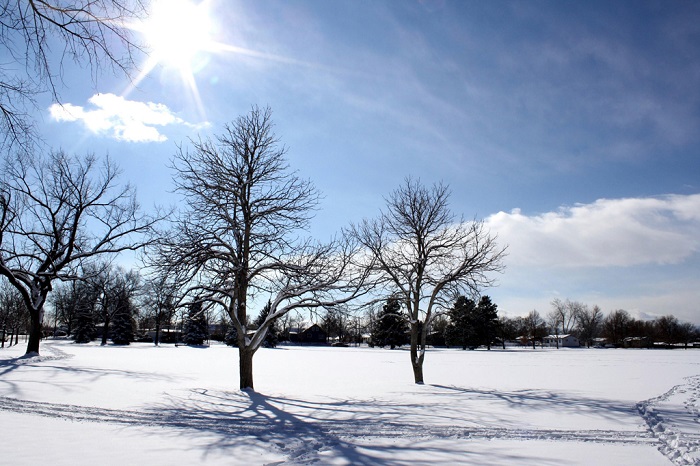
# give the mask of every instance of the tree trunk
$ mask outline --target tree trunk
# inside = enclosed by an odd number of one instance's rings
[[[103,330],[102,334],[101,345],[103,346],[107,345],[108,329],[109,329],[110,319],[106,317],[103,326]]]
[[[418,361],[414,360],[412,365],[413,369],[414,376],[414,380],[416,384],[424,384],[423,370],[422,367],[422,361]]]
[[[253,358],[254,352],[249,348],[239,349],[239,363],[240,385],[240,390],[249,390],[254,391],[253,374]]]
[[[39,354],[39,350],[41,337],[41,324],[42,326],[41,317],[42,311],[33,309],[29,311],[30,315],[30,331],[26,354]]]
[[[411,337],[410,352],[411,360],[414,376],[414,380],[416,384],[423,384],[424,382],[422,364],[423,366],[423,357],[419,357],[418,353],[419,339],[419,326],[417,322],[411,324]]]
[[[156,319],[156,323],[154,341],[154,345],[157,346],[159,345],[160,329],[161,325],[160,324],[160,319]]]

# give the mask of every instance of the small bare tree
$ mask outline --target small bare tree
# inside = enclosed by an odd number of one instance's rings
[[[0,272],[21,294],[31,319],[31,328],[26,354],[39,352],[45,302],[55,280],[78,279],[74,272],[80,265],[102,256],[140,248],[150,240],[138,235],[150,232],[157,219],[141,213],[134,191],[130,186],[116,187],[116,181],[119,171],[107,157],[100,165],[94,156],[72,157],[62,152],[53,152],[48,157],[23,154],[6,158],[0,183]]]
[[[599,333],[603,319],[603,314],[600,308],[595,304],[592,309],[589,309],[587,305],[580,309],[576,314],[577,329],[579,333],[580,340],[584,342],[586,346],[590,348],[593,343],[593,339],[597,337]]]
[[[543,341],[541,340],[546,334],[547,329],[545,320],[541,316],[537,310],[533,310],[523,318],[523,329],[532,344],[533,349],[535,349],[537,340]]]
[[[165,326],[169,330],[180,298],[179,291],[179,287],[165,274],[161,274],[155,273],[147,278],[144,285],[143,302],[146,309],[146,316],[147,320],[154,330],[154,346],[160,345],[161,335]]]
[[[145,3],[140,0],[40,0],[0,0],[0,55],[4,57],[0,65],[0,145],[25,145],[34,138],[33,123],[29,113],[30,107],[35,106],[37,94],[50,91],[54,100],[60,101],[58,90],[66,57],[81,65],[87,63],[95,76],[105,66],[121,72],[129,72],[134,63],[134,54],[140,47],[134,40],[128,26],[128,22],[145,15]],[[52,47],[59,47],[63,51],[54,51]]]
[[[26,325],[27,319],[26,309],[23,304],[22,299],[17,290],[10,286],[5,279],[0,282],[0,347],[4,348],[7,334],[10,333],[9,346],[13,345],[13,339],[17,345],[20,329]]]
[[[506,250],[498,246],[481,221],[467,222],[454,216],[449,207],[449,191],[446,185],[436,184],[429,188],[422,185],[419,181],[409,178],[387,198],[387,209],[378,218],[364,221],[350,228],[351,236],[364,247],[371,262],[368,266],[375,285],[381,288],[383,296],[392,295],[401,300],[408,312],[411,331],[410,354],[415,383],[424,383],[423,366],[428,328],[437,312],[448,308],[458,295],[477,295],[479,288],[494,284],[489,274],[503,269],[502,260]]]
[[[163,238],[157,255],[151,259],[153,265],[176,278],[177,282],[189,282],[188,291],[191,296],[218,304],[228,312],[236,331],[239,351],[240,389],[253,389],[253,356],[265,340],[266,332],[275,320],[294,309],[335,306],[352,298],[361,289],[362,277],[352,266],[353,247],[347,241],[333,241],[325,245],[298,237],[307,226],[320,195],[312,185],[289,171],[284,155],[286,151],[279,143],[272,131],[271,110],[254,107],[250,113],[235,120],[215,140],[193,141],[193,151],[180,149],[174,159],[175,183],[187,206],[171,232]],[[255,332],[248,328],[250,302],[259,297],[258,304],[270,302],[269,312]]]
[[[587,306],[580,302],[567,299],[564,301],[556,297],[551,303],[552,309],[550,314],[552,319],[557,320],[558,324],[557,328],[554,329],[555,333],[563,335],[571,333],[574,329],[576,322],[576,316]],[[557,316],[556,319],[552,316]]]

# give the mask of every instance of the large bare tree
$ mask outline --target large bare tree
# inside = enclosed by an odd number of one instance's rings
[[[354,250],[347,241],[332,241],[324,245],[302,237],[319,199],[319,194],[312,184],[289,170],[285,157],[286,150],[274,135],[270,109],[255,108],[226,126],[222,134],[211,140],[192,141],[192,150],[180,149],[174,159],[175,183],[187,206],[170,234],[163,239],[158,255],[153,259],[154,265],[179,276],[174,280],[188,283],[188,293],[193,299],[217,303],[227,311],[237,332],[241,389],[254,389],[253,372],[253,356],[264,341],[267,332],[273,321],[294,309],[333,306],[347,301],[360,291],[362,274],[353,268],[351,258]],[[262,324],[254,330],[247,327],[249,308],[253,302],[261,307],[270,300],[270,308]]]
[[[135,52],[141,48],[132,35],[129,22],[145,15],[147,2],[135,0],[0,0],[0,54],[3,58],[0,64],[0,145],[25,145],[35,137],[33,121],[30,112],[39,94],[49,92],[55,101],[60,101],[59,90],[66,59],[89,66],[94,77],[104,67],[128,74],[134,64]]]
[[[149,233],[157,218],[143,215],[136,200],[134,190],[128,185],[120,187],[115,184],[120,170],[106,157],[100,164],[95,156],[73,157],[61,152],[54,152],[46,156],[22,153],[5,159],[0,180],[0,272],[20,293],[31,317],[31,329],[27,349],[27,354],[39,352],[44,305],[55,280],[78,279],[74,272],[79,264],[84,264],[98,257],[140,248],[149,241],[143,234]]]
[[[384,292],[400,299],[408,311],[411,331],[410,354],[415,383],[424,383],[423,367],[427,334],[431,322],[439,311],[447,309],[459,295],[476,295],[479,289],[494,284],[490,272],[501,271],[505,248],[501,248],[485,228],[482,221],[468,221],[454,216],[449,207],[449,188],[441,183],[426,188],[419,180],[408,179],[386,199],[387,207],[378,218],[363,221],[350,229],[351,236],[365,248],[371,261],[369,265],[376,286],[382,287]]]

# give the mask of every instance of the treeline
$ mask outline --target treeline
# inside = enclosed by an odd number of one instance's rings
[[[169,290],[165,282],[155,279],[143,279],[138,272],[109,264],[101,264],[76,271],[76,280],[58,283],[53,290],[50,301],[51,306],[42,327],[42,337],[66,337],[79,344],[99,340],[103,346],[109,342],[119,345],[127,345],[135,341],[158,343],[162,341],[172,343],[201,344],[210,338],[209,323],[213,318],[210,309],[198,303],[178,307],[174,288]],[[5,282],[0,280],[0,344],[18,344],[18,335],[28,333],[30,324],[29,314],[20,294]],[[224,339],[229,326],[224,326],[220,339]]]
[[[626,310],[614,310],[606,316],[598,306],[590,307],[582,302],[554,299],[551,304],[552,310],[544,317],[536,309],[522,317],[499,316],[496,304],[487,296],[482,296],[478,302],[465,297],[459,297],[448,311],[433,321],[429,333],[429,344],[436,346],[448,346],[474,349],[482,345],[489,350],[494,344],[505,348],[507,343],[536,346],[542,345],[545,337],[570,335],[576,337],[582,346],[649,347],[687,345],[700,339],[700,329],[692,323],[679,321],[675,316],[669,315],[646,321],[633,318]],[[372,331],[370,344],[382,347],[388,346],[394,348],[408,343],[407,318],[402,312],[398,301],[390,299],[375,318],[370,317]],[[558,337],[554,339],[558,345]]]

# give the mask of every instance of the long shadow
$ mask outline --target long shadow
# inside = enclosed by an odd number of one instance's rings
[[[565,431],[529,430],[514,432],[499,427],[482,429],[469,427],[457,416],[448,424],[421,422],[414,415],[418,410],[423,420],[429,419],[431,405],[405,404],[381,400],[347,400],[313,401],[248,392],[218,392],[202,389],[191,392],[187,399],[173,397],[166,403],[148,408],[148,412],[161,416],[164,425],[219,435],[217,440],[210,442],[208,449],[212,452],[243,445],[269,446],[277,450],[295,464],[322,462],[324,458],[343,458],[355,465],[405,464],[413,457],[435,459],[422,463],[454,461],[456,457],[463,458],[467,464],[513,464],[525,461],[546,465],[547,458],[529,456],[525,458],[493,449],[470,451],[463,441],[469,439],[541,439],[552,433],[554,440],[588,441],[594,439],[585,432],[577,436],[575,430],[568,439]]]
[[[209,444],[208,449],[211,453],[242,445],[268,446],[278,451],[294,464],[323,463],[323,458],[343,458],[351,464],[359,466],[421,464],[409,460],[416,454],[433,460],[425,460],[422,464],[463,458],[467,464],[490,464],[517,463],[525,458],[488,449],[488,454],[468,451],[457,438],[469,438],[469,431],[463,431],[461,435],[438,427],[430,428],[423,424],[402,421],[403,413],[425,407],[414,404],[403,404],[372,400],[338,400],[327,402],[309,401],[277,396],[269,396],[253,392],[218,392],[202,389],[191,392],[189,399],[173,398],[166,403],[148,408],[148,412],[159,418],[160,425],[218,435],[218,439]],[[527,457],[528,461],[546,464],[547,459]],[[435,442],[448,438],[450,442]],[[372,439],[386,439],[377,443]]]
[[[506,403],[509,408],[521,410],[538,410],[555,409],[557,413],[572,412],[589,415],[593,414],[604,419],[618,419],[621,414],[638,417],[636,403],[594,398],[573,394],[568,394],[539,390],[527,390],[507,391],[487,390],[434,384],[430,386],[442,389],[442,393],[436,391],[435,395],[442,396],[458,393],[477,399],[495,399]]]

